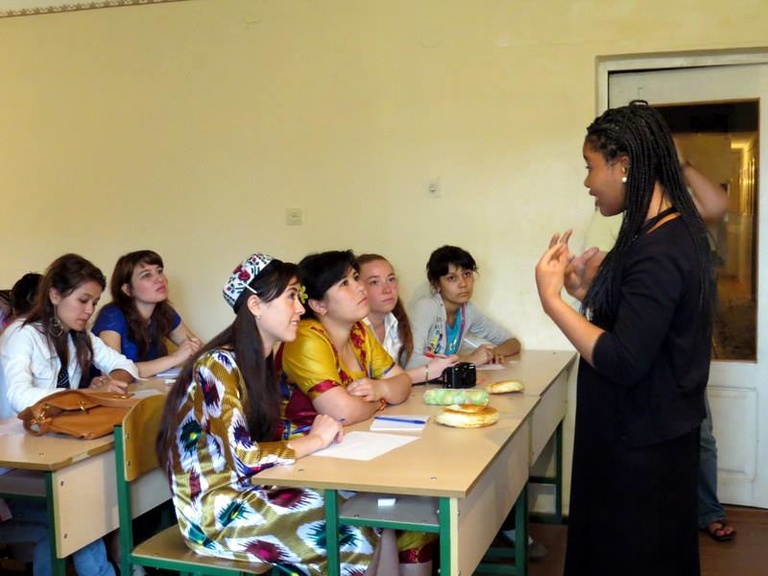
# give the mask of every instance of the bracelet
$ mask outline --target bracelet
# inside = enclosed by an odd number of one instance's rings
[[[427,383],[429,382],[429,365],[428,362],[425,366],[425,377],[424,382]]]
[[[379,409],[378,407],[377,412],[383,411],[387,406],[387,401],[384,399],[382,398],[379,400],[380,404]]]

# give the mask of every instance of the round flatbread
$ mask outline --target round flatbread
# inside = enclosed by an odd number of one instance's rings
[[[519,380],[505,380],[488,384],[485,388],[489,394],[501,394],[524,391],[524,385]]]
[[[497,410],[490,406],[468,405],[451,405],[444,408],[439,411],[435,418],[436,423],[446,426],[461,428],[474,428],[490,426],[496,423],[499,418],[499,414]]]

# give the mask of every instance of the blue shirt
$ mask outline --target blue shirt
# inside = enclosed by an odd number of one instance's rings
[[[106,330],[115,332],[119,334],[121,338],[121,353],[129,359],[135,362],[153,360],[161,356],[157,342],[152,344],[147,354],[140,358],[137,343],[129,339],[128,334],[128,325],[124,314],[113,302],[103,307],[98,316],[92,329],[92,332],[97,335]],[[174,309],[174,318],[172,328],[174,330],[180,325],[181,319]],[[150,322],[150,333],[153,333],[153,326]]]

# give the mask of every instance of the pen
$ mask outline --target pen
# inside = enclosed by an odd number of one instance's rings
[[[387,421],[407,423],[416,424],[426,424],[428,420],[415,419],[403,418],[392,416],[375,416],[373,420],[378,420]]]
[[[291,431],[291,434],[302,434],[310,431],[312,427],[312,425],[306,425],[299,427]],[[346,420],[342,418],[338,420],[338,422],[343,424]]]
[[[446,356],[445,355],[430,353],[432,352],[428,352],[423,355],[426,357],[434,359],[439,358],[446,358]]]

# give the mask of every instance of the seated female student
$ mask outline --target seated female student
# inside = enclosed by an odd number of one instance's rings
[[[428,280],[433,293],[416,301],[410,312],[414,343],[414,353],[407,365],[409,369],[426,365],[432,357],[459,354],[459,360],[480,365],[503,361],[504,357],[516,354],[520,349],[520,342],[505,329],[488,318],[470,302],[472,296],[477,265],[470,253],[458,247],[446,245],[433,251],[426,266]],[[475,347],[471,353],[463,355],[459,352],[463,344]]]
[[[365,289],[359,278],[357,262],[353,253],[348,250],[325,252],[306,256],[299,264],[300,278],[308,296],[306,318],[301,321],[296,341],[285,343],[278,355],[284,397],[283,410],[286,438],[295,428],[307,425],[317,413],[326,414],[349,425],[367,419],[388,404],[399,404],[408,398],[411,388],[411,380],[386,351],[363,322],[370,310]]]
[[[110,282],[112,302],[101,309],[92,331],[112,348],[120,352],[136,363],[141,377],[150,377],[180,365],[200,348],[201,342],[184,323],[179,315],[168,301],[167,280],[162,259],[157,253],[150,250],[140,250],[123,255],[117,261]],[[166,340],[172,341],[177,347],[172,353],[167,353]]]
[[[292,465],[298,459],[343,439],[343,428],[337,420],[326,415],[314,416],[308,434],[287,441],[280,439],[280,394],[273,367],[273,347],[279,343],[295,340],[302,308],[296,266],[256,252],[237,266],[225,284],[223,295],[236,314],[233,324],[211,340],[188,362],[169,393],[157,443],[157,456],[168,470],[179,525],[189,547],[200,554],[273,564],[288,574],[326,575],[326,551],[323,546],[325,519],[323,494],[307,489],[278,488],[254,483],[260,470],[277,465]],[[389,533],[384,540],[378,530],[344,525],[346,543],[341,552],[341,574],[397,574],[397,562],[394,552],[394,535]],[[220,514],[223,509],[241,510],[236,514]],[[384,541],[392,551],[385,555]]]
[[[26,318],[15,320],[0,336],[0,359],[4,376],[8,401],[14,412],[19,412],[46,396],[62,388],[88,388],[123,393],[138,374],[136,366],[124,356],[108,347],[87,329],[87,324],[94,312],[106,283],[105,278],[101,271],[85,258],[75,254],[67,254],[55,260],[48,268],[41,282],[38,299]],[[91,363],[104,375],[89,379],[88,374]]]
[[[133,363],[107,346],[86,329],[106,284],[106,279],[99,269],[79,255],[67,254],[54,261],[43,276],[34,306],[25,319],[16,319],[0,336],[0,361],[5,382],[7,399],[13,411],[18,412],[60,389],[69,388],[87,388],[124,393],[128,384],[139,374]],[[107,559],[104,542],[100,539],[73,553],[75,568],[81,576],[114,575],[114,570]],[[48,518],[45,506],[38,502],[15,500],[8,502],[14,517],[25,531],[33,525],[48,527]],[[35,540],[33,570],[35,574],[51,574],[50,545],[46,528],[44,537]],[[91,379],[87,375],[91,363],[105,375]]]
[[[14,284],[9,295],[9,315],[7,324],[9,324],[14,320],[25,318],[33,306],[42,277],[40,273],[30,273],[25,274],[18,280]],[[4,378],[0,368],[0,418],[10,418],[16,416],[16,411],[12,410],[8,403]],[[3,329],[0,329],[1,334]]]
[[[387,259],[377,254],[364,254],[357,257],[360,279],[365,287],[369,301],[370,312],[366,320],[376,337],[393,359],[401,366],[407,365],[413,353],[413,337],[409,319],[398,293],[398,279],[392,266]],[[413,383],[427,382],[431,378],[439,377],[445,368],[459,360],[456,354],[432,359],[423,366],[406,370]]]

